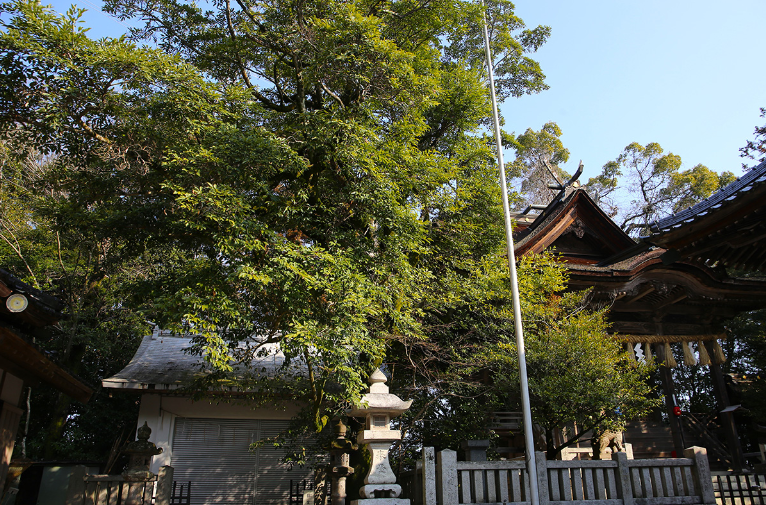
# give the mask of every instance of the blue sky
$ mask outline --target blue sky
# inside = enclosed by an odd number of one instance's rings
[[[581,158],[585,166],[583,181],[599,172],[602,165],[615,157],[631,142],[658,142],[668,151],[680,155],[686,169],[701,163],[718,172],[726,170],[742,175],[739,150],[753,135],[753,127],[766,121],[759,117],[759,107],[766,107],[766,66],[761,59],[766,5],[765,0],[733,0],[725,5],[719,2],[678,0],[655,1],[589,0],[576,1],[553,0],[521,0],[516,2],[517,14],[530,26],[545,24],[552,28],[552,36],[536,56],[546,74],[550,89],[537,95],[508,100],[501,108],[507,130],[520,133],[530,127],[538,130],[547,121],[556,121],[563,131],[562,140],[572,155],[565,167],[571,174]],[[99,12],[101,0],[77,0],[80,7],[89,9],[85,19],[93,37],[120,35],[126,26]],[[71,1],[57,0],[52,4],[59,12],[65,12]],[[513,160],[513,154],[506,152],[506,161]]]
[[[766,123],[759,115],[759,107],[766,107],[766,66],[762,60],[763,24],[766,19],[766,2],[761,0],[721,2],[676,0],[608,1],[525,0],[516,2],[517,13],[529,27],[544,24],[552,28],[551,38],[537,54],[551,89],[539,94],[508,101],[501,107],[507,130],[519,133],[530,127],[538,130],[546,121],[556,121],[563,131],[562,141],[572,154],[566,169],[572,173],[581,158],[585,165],[585,180],[599,172],[604,163],[614,158],[631,142],[657,142],[666,150],[681,156],[686,169],[701,163],[718,172],[727,170],[741,176],[741,161],[738,149],[751,139],[755,125]]]

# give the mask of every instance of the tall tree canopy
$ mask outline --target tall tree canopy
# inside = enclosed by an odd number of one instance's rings
[[[510,140],[510,144],[516,153],[516,158],[509,168],[513,177],[520,181],[520,193],[521,199],[519,203],[522,208],[532,204],[545,205],[551,201],[558,191],[548,188],[552,184],[563,182],[571,176],[558,167],[558,163],[565,163],[569,158],[569,150],[564,147],[560,139],[562,132],[556,123],[548,122],[538,131],[529,128],[522,134]]]
[[[740,149],[741,156],[756,160],[759,162],[766,160],[766,125],[762,126],[756,126],[754,132],[754,139],[748,140],[745,146]],[[760,108],[761,117],[766,117],[766,108]],[[744,163],[743,168],[748,168]]]
[[[672,153],[666,153],[658,143],[649,143],[644,146],[634,142],[627,146],[615,160],[608,162],[603,166],[601,174],[588,181],[587,190],[591,197],[610,214],[616,216],[616,221],[621,228],[631,235],[639,235],[648,233],[650,223],[695,204],[726,186],[736,178],[732,172],[725,172],[718,174],[701,164],[687,170],[681,170],[682,162],[681,157]],[[628,184],[623,185],[624,193],[619,192],[621,176],[627,177]]]
[[[7,3],[0,37],[3,65],[0,123],[7,141],[52,156],[45,182],[62,197],[47,202],[53,232],[67,227],[108,246],[113,262],[139,262],[143,267],[132,280],[130,306],[164,327],[197,334],[198,349],[220,375],[268,348],[262,344],[279,342],[288,359],[305,362],[315,429],[327,423],[327,406],[359,397],[367,373],[384,359],[387,347],[421,341],[430,331],[425,316],[467,305],[491,304],[495,274],[489,273],[502,244],[495,170],[488,140],[481,136],[489,105],[483,79],[479,5],[466,1],[214,2],[203,8],[175,1],[146,2],[108,1],[109,12],[146,22],[132,36],[154,40],[158,48],[141,47],[125,39],[90,40],[78,22],[77,9],[59,17],[33,0]],[[546,89],[538,63],[528,57],[548,38],[548,28],[527,29],[506,0],[489,2],[488,10],[500,97],[517,96]]]
[[[505,266],[499,191],[491,139],[485,135],[489,106],[482,65],[481,7],[473,2],[454,0],[368,1],[214,1],[203,7],[172,1],[108,0],[110,13],[144,22],[131,36],[155,41],[157,48],[141,47],[125,38],[90,40],[78,23],[79,10],[60,17],[33,0],[4,3],[0,49],[3,63],[0,132],[13,149],[32,149],[50,159],[39,183],[47,192],[39,207],[50,231],[46,244],[64,233],[94,247],[86,280],[123,289],[101,306],[126,310],[169,329],[196,335],[196,351],[205,355],[210,372],[198,386],[203,389],[278,343],[288,362],[300,362],[306,374],[295,384],[253,374],[239,383],[243,389],[260,391],[253,400],[271,401],[270,392],[295,387],[308,399],[306,425],[319,432],[334,412],[360,397],[368,374],[385,360],[402,394],[423,400],[411,419],[415,427],[424,415],[452,402],[506,399],[507,390],[478,379],[482,370],[508,371],[507,355],[513,352],[509,289]],[[505,98],[545,90],[542,71],[530,56],[548,37],[547,27],[527,29],[506,0],[487,1],[499,96]],[[542,309],[550,324],[533,326],[542,338],[576,346],[580,335],[605,337],[601,315],[580,316],[572,297],[560,302],[555,293],[565,286],[560,264],[545,259],[527,264],[521,290],[533,321]],[[556,157],[565,155],[552,122],[541,133],[528,132],[529,153],[552,142]],[[588,414],[614,408],[615,396],[595,396]],[[616,373],[620,356],[607,345],[609,378],[634,376]],[[482,427],[465,422],[463,434]],[[554,371],[541,364],[541,377]]]

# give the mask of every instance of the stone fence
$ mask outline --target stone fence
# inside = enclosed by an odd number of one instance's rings
[[[140,481],[126,481],[122,475],[87,475],[85,466],[77,466],[71,476],[65,505],[135,505],[170,505],[173,480],[173,467],[165,466],[160,469],[159,474]]]
[[[612,460],[570,461],[546,461],[544,453],[536,453],[536,463],[540,505],[674,505],[715,504],[711,476],[705,448],[693,447],[684,451],[685,458],[629,460],[625,453],[615,453]],[[457,453],[450,450],[441,451],[435,455],[433,448],[424,448],[423,457],[414,473],[402,482],[414,505],[467,505],[471,504],[504,505],[509,503],[530,504],[528,476],[525,461],[457,461]]]

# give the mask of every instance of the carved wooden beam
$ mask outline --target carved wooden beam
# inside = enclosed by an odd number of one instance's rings
[[[630,304],[635,302],[648,295],[655,291],[656,287],[652,284],[647,284],[649,285],[642,290],[636,295],[629,299],[624,303]]]
[[[682,293],[668,300],[666,300],[659,304],[655,306],[655,310],[658,310],[665,307],[672,305],[681,301],[687,298],[687,294],[686,293]]]

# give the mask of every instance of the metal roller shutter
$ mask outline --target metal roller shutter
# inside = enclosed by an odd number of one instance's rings
[[[285,451],[266,445],[253,452],[249,450],[250,443],[260,438],[274,436],[287,427],[288,421],[237,420],[193,418],[176,418],[172,446],[172,465],[175,470],[175,480],[181,482],[192,481],[191,504],[196,505],[235,503],[245,505],[288,505],[290,480],[301,480],[310,477],[310,470],[295,467],[291,470],[288,465],[279,462]]]

